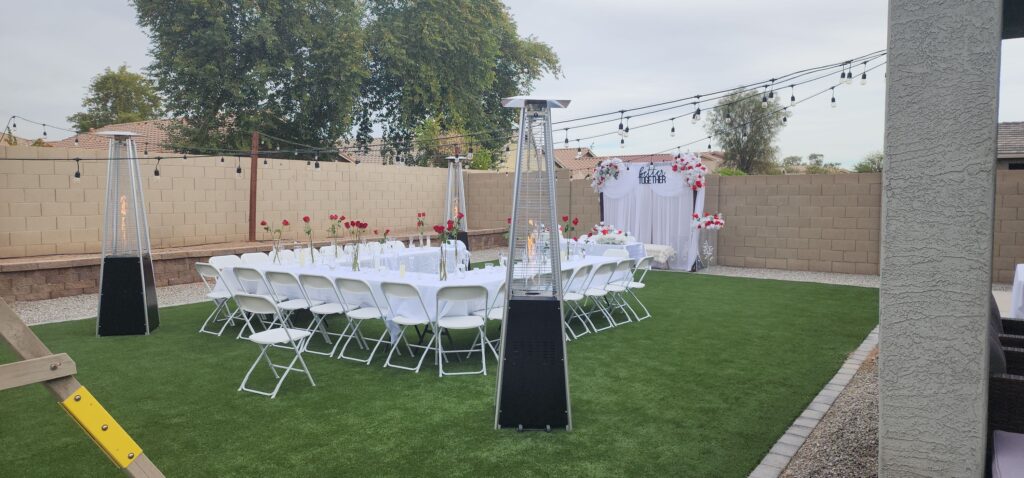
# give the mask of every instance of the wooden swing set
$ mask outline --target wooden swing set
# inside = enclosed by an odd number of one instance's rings
[[[0,365],[0,391],[13,388],[39,383],[48,389],[67,413],[116,465],[128,475],[134,477],[164,477],[162,473],[143,452],[141,448],[75,377],[77,370],[75,362],[65,353],[53,354],[5,301],[0,298],[0,336],[14,351],[21,361]]]

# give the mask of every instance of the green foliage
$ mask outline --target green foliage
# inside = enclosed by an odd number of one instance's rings
[[[824,160],[824,155],[819,153],[813,153],[808,156],[809,160],[804,172],[807,174],[835,174],[843,171],[839,163],[833,162],[827,164]]]
[[[67,118],[77,131],[85,131],[111,124],[133,122],[155,119],[161,115],[161,100],[154,88],[152,81],[140,74],[129,71],[126,65],[122,65],[116,70],[112,70],[108,67],[100,74],[93,78],[81,105],[86,109]]]
[[[365,146],[377,130],[389,144],[380,151],[386,156],[405,155],[421,148],[412,141],[427,120],[437,121],[438,131],[501,130],[497,135],[476,137],[483,147],[494,150],[505,143],[516,112],[501,107],[500,98],[525,93],[543,73],[559,74],[558,58],[549,47],[533,38],[520,38],[507,8],[498,0],[230,0],[226,2],[134,0],[140,23],[151,32],[153,62],[150,71],[167,100],[167,110],[188,120],[175,134],[190,144],[229,147],[244,146],[252,129],[314,145],[331,144],[343,137]]]
[[[782,163],[783,167],[791,167],[800,165],[803,163],[803,159],[801,156],[794,155],[783,158]]]
[[[767,101],[768,108],[762,107],[762,93],[755,90],[737,90],[719,100],[717,107],[709,112],[705,129],[724,150],[726,164],[750,174],[777,174],[779,170],[776,160],[777,149],[773,144],[776,137],[783,126],[782,118],[789,114],[779,108],[778,96]]]
[[[714,173],[723,176],[745,176],[748,174],[736,168],[728,167],[723,167],[717,169]]]
[[[156,0],[133,0],[140,24],[148,31],[152,42],[150,73],[157,81],[157,88],[165,96],[167,111],[187,121],[172,130],[174,141],[204,147],[227,147],[248,148],[251,131],[255,130],[313,145],[331,144],[349,131],[361,83],[367,75],[363,51],[362,3],[355,0],[288,0],[226,1],[186,0],[171,2]]]
[[[491,150],[485,149],[474,151],[473,157],[467,166],[469,169],[482,170],[489,170],[495,168],[494,159],[495,155]]]
[[[861,173],[882,172],[883,168],[884,155],[881,151],[877,152],[871,153],[859,162],[854,165],[854,172]]]

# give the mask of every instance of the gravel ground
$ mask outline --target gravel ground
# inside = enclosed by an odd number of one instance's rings
[[[877,348],[875,348],[797,453],[781,476],[789,478],[801,477],[844,478],[877,476],[878,430],[878,409]]]
[[[98,294],[84,294],[82,295],[35,301],[19,301],[14,304],[14,308],[24,322],[30,325],[77,320],[95,317],[98,305]],[[187,304],[205,301],[206,288],[202,283],[198,283],[161,287],[157,289],[158,303],[161,307]],[[472,261],[480,262],[497,260],[499,253],[506,250],[505,247],[472,252]]]

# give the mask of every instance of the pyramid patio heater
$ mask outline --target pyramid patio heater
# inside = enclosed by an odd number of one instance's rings
[[[462,164],[467,158],[459,155],[447,157],[448,167],[448,171],[445,206],[446,208],[446,220],[454,220],[460,211],[465,215],[465,195],[463,171]],[[468,217],[464,217],[462,223],[462,229],[458,234],[457,239],[463,242],[466,246],[468,251],[469,244],[468,235]]]
[[[98,134],[109,137],[106,199],[105,204],[97,329],[97,336],[147,335],[158,327],[159,320],[148,225],[133,132],[104,132]]]
[[[565,108],[570,101],[519,97],[502,100],[503,106],[521,108],[510,236],[505,319],[502,330],[495,418],[495,428],[515,428],[519,430],[551,430],[557,428],[571,429],[571,414],[562,309],[561,304],[562,293],[560,257],[556,217],[556,195],[550,108]]]

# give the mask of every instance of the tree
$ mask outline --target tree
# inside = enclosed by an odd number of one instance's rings
[[[778,97],[767,99],[767,108],[762,105],[762,93],[755,90],[736,90],[720,99],[716,107],[708,113],[705,129],[724,150],[726,164],[748,173],[774,174],[778,172],[778,164],[775,159],[778,150],[772,144],[784,124],[782,120],[789,113],[779,107]]]
[[[85,131],[110,124],[134,122],[155,119],[160,116],[161,100],[154,89],[152,81],[140,74],[129,71],[126,65],[122,65],[116,70],[112,70],[108,67],[100,74],[93,78],[82,104],[86,110],[67,117],[68,121],[72,123],[77,131]]]
[[[854,171],[859,173],[882,172],[884,156],[882,152],[869,153],[866,157],[856,164],[854,166]]]
[[[224,1],[186,0],[171,2],[156,0],[133,0],[140,25],[149,32],[153,61],[147,71],[156,79],[157,89],[164,95],[167,111],[185,120],[171,131],[173,141],[198,147],[219,147],[248,149],[251,131],[256,130],[315,147],[331,145],[349,132],[362,81],[367,77],[362,33],[363,2],[358,0],[286,0]]]
[[[801,165],[803,162],[803,157],[795,155],[785,157],[782,161],[782,165],[786,167],[791,167]]]
[[[517,112],[501,106],[500,99],[529,91],[533,82],[545,73],[559,74],[558,58],[549,46],[532,38],[520,38],[506,6],[499,0],[377,0],[368,2],[367,53],[370,75],[362,89],[362,103],[357,115],[359,140],[366,141],[374,124],[380,124],[385,140],[405,145],[421,123],[430,117],[445,132],[461,130],[494,132],[472,138],[484,147],[495,150],[505,145]]]
[[[807,157],[809,158],[808,164],[805,169],[805,174],[834,174],[839,172],[842,170],[839,163],[834,162],[830,163],[826,163],[824,160],[824,155],[819,153],[813,153]]]
[[[244,146],[252,129],[305,144],[324,145],[351,138],[358,145],[367,145],[378,130],[388,144],[380,151],[386,156],[404,156],[419,149],[414,143],[418,128],[428,119],[436,120],[442,131],[495,131],[474,138],[492,151],[506,142],[516,113],[500,106],[500,98],[525,93],[542,74],[560,72],[557,57],[548,46],[532,38],[520,38],[507,8],[498,0],[228,0],[223,2],[134,0],[140,24],[149,30],[154,61],[150,70],[167,101],[167,110],[188,120],[177,135],[192,145],[233,147]]]

